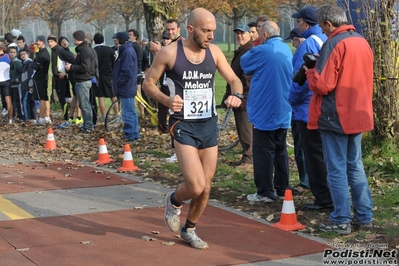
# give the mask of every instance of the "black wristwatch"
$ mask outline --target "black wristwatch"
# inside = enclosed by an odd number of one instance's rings
[[[244,97],[244,95],[237,92],[236,93],[235,91],[234,96],[240,99],[241,101]]]

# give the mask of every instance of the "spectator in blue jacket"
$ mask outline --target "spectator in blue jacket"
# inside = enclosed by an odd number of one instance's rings
[[[310,190],[315,198],[314,203],[306,204],[303,207],[307,209],[316,210],[332,207],[332,199],[328,188],[326,176],[326,170],[323,157],[322,147],[320,133],[316,130],[307,130],[308,116],[308,110],[311,97],[313,92],[309,90],[307,81],[301,86],[292,81],[289,95],[289,99],[292,109],[293,120],[299,130],[301,142],[305,160],[306,167],[308,174]],[[292,17],[296,18],[301,35],[305,39],[297,49],[293,57],[293,75],[301,68],[304,61],[303,57],[305,53],[318,54],[324,42],[327,38],[318,24],[317,12],[317,8],[310,6],[306,6],[297,13],[293,13]]]
[[[278,196],[282,197],[289,186],[289,180],[288,157],[286,146],[286,140],[287,130],[290,126],[291,118],[291,107],[288,101],[288,96],[291,83],[292,73],[292,53],[290,48],[283,41],[280,36],[280,30],[276,23],[271,21],[266,21],[261,26],[259,32],[259,36],[261,44],[242,55],[240,63],[245,75],[252,75],[247,102],[247,109],[249,122],[253,123],[253,155],[254,177],[255,184],[257,188],[257,192],[246,197],[250,201],[254,201],[273,202]],[[273,172],[274,174],[274,183],[273,182]]]
[[[291,127],[291,131],[294,144],[294,151],[295,159],[298,171],[300,182],[299,184],[295,186],[296,189],[304,191],[309,189],[309,181],[302,147],[301,142],[301,138],[298,126],[299,121],[294,120],[295,115],[293,110],[292,114]],[[301,36],[299,28],[295,26],[291,31],[289,35],[285,40],[290,40],[293,46],[297,49],[305,39]],[[297,59],[293,58],[293,63],[295,59]]]
[[[129,35],[125,32],[118,32],[113,37],[113,38],[118,50],[118,56],[114,64],[113,75],[113,81],[115,93],[121,100],[122,110],[122,119],[124,123],[123,133],[126,141],[134,141],[140,139],[138,119],[134,103],[134,98],[137,92],[137,71],[138,67],[137,60],[137,56],[133,47],[132,42],[129,42]]]

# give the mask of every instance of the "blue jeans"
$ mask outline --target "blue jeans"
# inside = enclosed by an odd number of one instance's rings
[[[124,126],[123,131],[125,139],[129,140],[133,140],[140,139],[139,126],[138,119],[135,108],[134,102],[134,98],[120,98],[122,111],[122,119],[124,123]]]
[[[82,129],[87,129],[92,130],[94,126],[93,125],[93,119],[92,106],[90,100],[90,89],[92,85],[92,84],[91,80],[87,81],[81,82],[76,82],[75,87],[76,94],[82,114],[83,120],[84,122],[82,126]]]
[[[349,184],[352,196],[352,202],[354,210],[354,216],[362,223],[368,223],[372,221],[373,213],[372,214],[373,203],[369,186],[362,161],[361,142],[362,134],[353,134],[349,135],[320,130],[325,164],[327,171],[327,180],[334,206],[334,210],[330,215],[330,220],[335,223],[341,224],[350,222],[351,218],[351,199],[348,184]]]

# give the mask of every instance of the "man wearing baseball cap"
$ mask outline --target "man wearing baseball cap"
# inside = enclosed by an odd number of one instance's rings
[[[118,58],[114,61],[113,76],[113,83],[116,96],[120,98],[122,111],[122,119],[124,123],[123,130],[124,138],[129,142],[133,142],[140,139],[139,125],[134,103],[134,98],[137,93],[137,69],[138,71],[137,55],[133,47],[133,43],[129,39],[128,33],[124,32],[118,32],[113,37],[115,40],[115,44],[118,51]]]
[[[300,31],[298,27],[294,27],[289,34],[289,36],[284,39],[287,40],[291,40],[292,44],[295,48],[299,48],[297,47],[306,39],[301,36]]]
[[[309,89],[307,81],[301,87],[297,82],[292,82],[290,90],[289,98],[292,108],[292,119],[299,131],[306,167],[308,174],[310,189],[315,198],[314,202],[303,206],[304,208],[312,210],[318,210],[332,207],[332,199],[327,185],[326,172],[323,156],[320,133],[316,130],[307,130],[309,104],[313,93]],[[293,14],[292,17],[297,19],[297,21],[301,36],[306,39],[297,49],[293,57],[294,74],[301,68],[304,61],[302,56],[306,53],[318,54],[324,42],[327,38],[318,24],[317,8],[312,6],[306,6],[298,12]]]
[[[297,165],[300,183],[294,187],[300,191],[309,190],[309,181],[302,148],[301,143],[300,135],[298,127],[298,122],[292,119],[291,124],[291,132],[294,143],[294,150],[295,160]],[[290,40],[292,44],[297,49],[301,43],[306,39],[301,36],[298,26],[291,30],[288,37],[285,38],[285,40]]]
[[[239,166],[245,168],[252,168],[252,124],[248,121],[248,117],[246,107],[247,98],[249,91],[249,87],[240,64],[241,56],[254,47],[254,45],[251,39],[251,30],[249,26],[245,24],[239,24],[234,30],[236,40],[240,47],[234,52],[234,56],[231,62],[231,66],[233,70],[237,77],[239,77],[243,86],[243,98],[241,102],[241,107],[233,109],[235,120],[237,127],[237,132],[239,137],[240,143],[243,149],[243,152],[240,160],[232,162],[233,165]],[[228,96],[232,95],[230,86],[228,83],[226,86],[226,92],[223,98],[222,105]]]

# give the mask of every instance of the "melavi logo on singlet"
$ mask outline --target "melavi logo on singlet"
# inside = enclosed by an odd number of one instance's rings
[[[211,73],[200,73],[197,71],[185,71],[184,70],[182,79],[185,80],[198,80],[194,82],[190,81],[185,81],[185,86],[183,86],[187,89],[199,89],[210,88],[210,84],[213,74]],[[203,79],[207,79],[209,81],[200,81]]]

